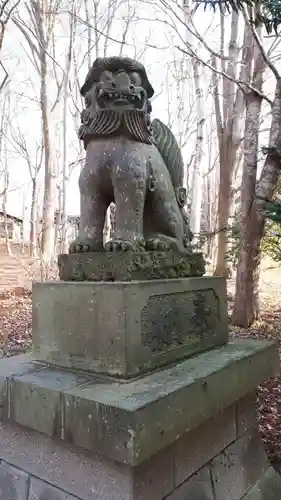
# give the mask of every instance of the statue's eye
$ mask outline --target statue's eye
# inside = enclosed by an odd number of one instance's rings
[[[100,80],[106,82],[111,81],[112,79],[112,72],[105,70],[101,75]]]
[[[86,96],[85,97],[85,104],[87,108],[91,103],[91,96],[90,92],[87,92]]]
[[[131,81],[133,85],[137,86],[141,86],[142,82],[141,76],[136,72],[133,72],[129,74],[130,78]]]

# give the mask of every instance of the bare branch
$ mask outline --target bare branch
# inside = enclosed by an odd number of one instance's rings
[[[8,10],[6,9],[10,1],[11,0],[4,0],[0,8],[0,18],[4,17],[4,19],[2,19],[2,21],[5,25],[8,22],[14,10],[16,9],[20,2],[20,0],[17,0]],[[5,17],[4,15],[5,13]]]
[[[266,53],[263,44],[255,26],[252,8],[251,10],[250,17],[247,13],[246,9],[244,7],[243,10],[243,15],[246,23],[250,25],[253,35],[255,41],[267,66],[270,69],[277,80],[280,80],[280,76],[279,72]]]
[[[232,77],[228,74],[215,68],[207,62],[197,55],[197,53],[190,47],[186,50],[181,47],[177,46],[176,47],[177,49],[183,53],[189,56],[191,55],[194,57],[205,66],[216,73],[226,78],[235,83],[240,87],[243,92],[245,92],[245,88],[250,90],[258,95],[263,99],[266,100],[272,107],[272,101],[264,94],[248,83]]]
[[[0,59],[0,64],[5,74],[4,78],[0,85],[0,92],[1,92],[7,82],[9,75],[5,68],[3,64]]]

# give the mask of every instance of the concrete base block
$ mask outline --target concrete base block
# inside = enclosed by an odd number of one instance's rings
[[[36,283],[33,287],[33,346],[35,359],[62,367],[104,374],[111,376],[125,378],[135,377],[159,367],[227,343],[228,339],[228,324],[225,280],[222,278],[208,277],[125,282],[60,282]]]
[[[1,407],[0,440],[0,500],[187,500],[281,500],[281,480],[270,467],[257,427],[254,396],[257,386],[278,373],[280,363],[277,346],[273,343],[242,339],[135,380],[118,381],[52,367],[33,361],[30,355],[17,356],[0,361],[0,403]]]
[[[244,402],[243,398],[254,391],[257,386],[276,373],[279,367],[279,358],[276,346],[269,342],[249,340],[231,342],[225,346],[186,360],[165,369],[125,383],[114,380],[105,380],[93,375],[59,369],[38,363],[32,363],[30,355],[17,357],[18,362],[11,358],[0,361],[0,391],[3,417],[20,425],[107,457],[112,460],[135,467],[139,465],[174,443],[180,447],[178,439],[242,399],[238,411],[246,416],[240,423],[240,431],[247,429],[252,414],[248,403]],[[216,444],[222,443],[216,427],[220,425],[220,417],[216,417],[217,421],[208,432],[201,429],[201,438],[206,437],[204,447],[199,458],[193,451],[189,467],[193,464],[193,471],[203,456],[210,457]],[[216,440],[210,450],[207,446],[209,435]],[[184,445],[187,449],[192,447],[192,440]],[[176,474],[182,478],[182,471],[177,467]],[[229,432],[232,433],[232,425],[229,421]]]
[[[114,462],[97,454],[88,452],[36,432],[29,431],[8,422],[0,425],[0,500],[159,500],[281,500],[281,478],[270,468],[256,424],[256,419],[252,411],[253,419],[248,421],[247,430],[240,427],[246,416],[240,403],[247,401],[249,407],[253,400],[252,393],[182,436],[175,442],[139,465],[133,466]],[[192,464],[191,456],[197,457]]]

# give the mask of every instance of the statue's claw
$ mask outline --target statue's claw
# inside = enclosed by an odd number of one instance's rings
[[[135,241],[131,241],[119,239],[115,239],[117,240],[111,240],[107,241],[104,245],[105,250],[109,252],[127,251],[140,252],[145,250],[144,243],[141,239],[136,239]]]
[[[155,238],[151,238],[147,240],[146,245],[147,250],[154,251],[162,251],[164,252],[170,250],[172,247],[172,243],[168,241],[163,241],[163,239],[156,237]]]
[[[149,251],[167,252],[168,251],[177,251],[185,253],[188,251],[188,247],[185,247],[184,243],[179,241],[175,238],[169,236],[163,235],[159,233],[155,235],[148,238],[146,242],[146,249]]]
[[[69,249],[69,253],[82,253],[93,252],[104,251],[102,243],[92,239],[88,237],[79,237],[79,236],[70,244]]]

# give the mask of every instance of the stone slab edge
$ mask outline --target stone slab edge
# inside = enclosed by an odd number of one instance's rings
[[[243,498],[242,500],[280,500],[281,496],[281,477],[271,466],[254,487],[251,488],[248,492]]]
[[[277,346],[271,342],[251,340],[238,340],[220,348],[200,355],[177,364],[171,367],[127,383],[109,382],[96,377],[84,384],[66,389],[51,385],[51,367],[45,368],[45,374],[40,370],[30,375],[30,361],[28,357],[27,374],[19,368],[20,376],[10,375],[9,364],[13,358],[2,360],[0,364],[0,381],[3,394],[4,417],[22,425],[21,421],[12,415],[25,415],[24,426],[47,434],[42,427],[40,420],[40,399],[42,392],[46,395],[44,384],[47,378],[47,396],[61,402],[55,417],[50,404],[50,414],[46,415],[49,405],[44,405],[44,420],[56,418],[62,430],[60,438],[70,443],[101,454],[115,461],[135,466],[141,463],[174,442],[184,433],[197,427],[246,395],[255,390],[257,386],[279,372],[279,358]],[[64,380],[69,372],[69,378],[73,379],[74,373],[62,369]],[[34,406],[34,412],[24,409],[25,404]],[[11,402],[17,405],[17,411],[11,411]],[[40,422],[40,429],[36,427],[36,422]],[[27,414],[31,415],[28,422],[26,418]]]

